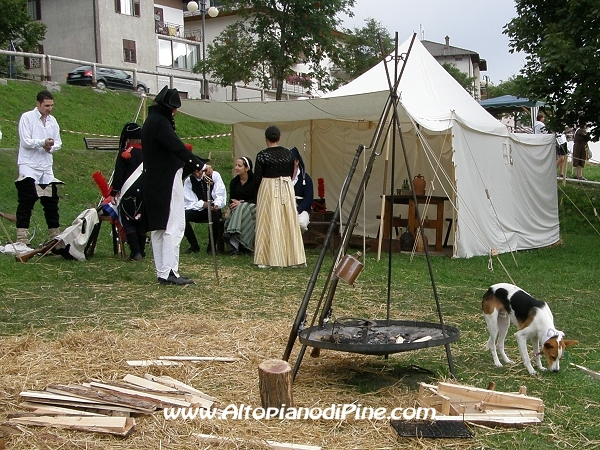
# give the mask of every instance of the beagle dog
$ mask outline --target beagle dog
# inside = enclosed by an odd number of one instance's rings
[[[536,299],[517,286],[506,283],[499,283],[491,286],[483,296],[482,305],[483,312],[490,336],[486,344],[486,349],[491,350],[494,363],[497,367],[502,367],[498,357],[498,352],[506,364],[512,362],[505,353],[504,342],[511,322],[520,329],[515,334],[523,363],[530,374],[535,374],[527,349],[527,339],[531,339],[536,363],[540,370],[546,370],[541,361],[541,355],[545,355],[548,369],[554,372],[558,372],[560,359],[563,355],[566,347],[577,345],[578,341],[564,339],[565,334],[555,328],[552,312],[546,302]]]

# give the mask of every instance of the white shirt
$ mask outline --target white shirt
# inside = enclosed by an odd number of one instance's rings
[[[538,121],[535,122],[534,129],[534,134],[547,134],[547,132],[546,127],[544,122],[538,120]]]
[[[197,195],[193,192],[190,178],[195,176],[193,174],[184,181],[184,205],[186,210],[196,210],[200,211],[204,209],[205,202],[197,197]],[[212,193],[213,205],[219,208],[225,207],[226,201],[226,189],[221,176],[218,172],[213,170],[212,177],[214,184],[211,191]],[[199,180],[201,179],[195,178]]]
[[[47,184],[61,181],[54,178],[53,169],[53,158],[52,153],[59,150],[62,145],[59,126],[55,118],[51,115],[47,115],[45,125],[42,121],[42,116],[38,109],[34,108],[33,110],[23,113],[20,119],[18,128],[20,141],[17,164],[19,171],[19,179],[30,177],[34,179],[38,184]],[[54,138],[54,144],[49,152],[46,152],[43,147],[47,138]]]

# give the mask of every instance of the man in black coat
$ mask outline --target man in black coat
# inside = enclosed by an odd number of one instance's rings
[[[142,140],[144,171],[143,180],[143,199],[144,217],[148,231],[151,231],[151,239],[156,270],[159,283],[180,285],[193,284],[192,280],[179,275],[179,250],[185,227],[185,216],[182,175],[184,166],[189,170],[207,170],[206,161],[192,154],[175,133],[174,116],[181,104],[178,91],[165,86],[156,97],[153,103],[148,110],[149,114],[142,128]]]

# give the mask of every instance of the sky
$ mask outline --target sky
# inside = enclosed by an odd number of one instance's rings
[[[399,44],[410,38],[417,32],[417,38],[445,44],[445,37],[450,36],[450,45],[479,53],[480,58],[487,61],[488,71],[481,73],[482,80],[486,74],[492,83],[497,84],[517,74],[524,64],[524,54],[509,54],[509,38],[502,33],[504,25],[516,16],[514,0],[376,0],[355,0],[354,18],[342,16],[346,28],[363,28],[368,18],[373,18],[389,31],[391,38],[398,32]]]

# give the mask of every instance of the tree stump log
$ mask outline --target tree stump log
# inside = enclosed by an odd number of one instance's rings
[[[282,360],[272,359],[260,363],[258,367],[259,379],[259,389],[261,400],[261,404],[263,408],[279,408],[293,406],[292,383],[292,371],[291,367],[287,362]]]

